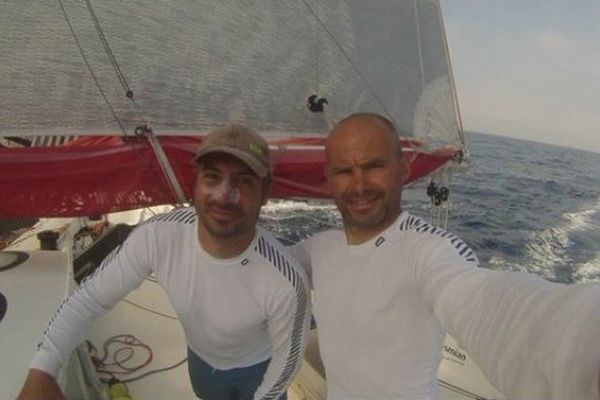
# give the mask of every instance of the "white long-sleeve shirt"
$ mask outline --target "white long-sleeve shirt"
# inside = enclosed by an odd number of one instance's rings
[[[90,278],[85,280],[75,292],[69,297],[52,318],[31,367],[45,371],[55,376],[76,346],[83,341],[92,321],[108,311],[128,293],[140,285],[152,271],[166,291],[183,327],[190,349],[215,368],[223,370],[250,366],[271,358],[267,371],[255,395],[254,399],[277,399],[285,391],[301,364],[310,322],[309,286],[303,270],[284,247],[261,227],[248,249],[234,259],[216,259],[203,250],[197,239],[197,218],[194,208],[187,208],[154,217],[134,230],[124,244],[113,251]]]
[[[433,399],[439,397],[436,374],[441,358],[441,345],[447,330],[476,362],[492,383],[510,399],[598,399],[598,378],[600,371],[600,285],[566,285],[554,284],[526,273],[496,272],[479,268],[475,253],[459,238],[404,211],[392,226],[368,242],[358,245],[347,245],[343,231],[330,231],[315,235],[294,248],[293,252],[303,264],[312,266],[313,306],[318,329],[320,349],[326,372],[329,400],[386,399]]]

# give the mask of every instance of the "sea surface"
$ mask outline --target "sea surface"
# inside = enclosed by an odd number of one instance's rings
[[[467,136],[473,161],[472,166],[466,173],[453,175],[450,188],[451,209],[448,229],[462,237],[476,252],[483,268],[532,272],[552,281],[566,283],[600,281],[600,153],[591,152],[496,136],[472,133]],[[295,242],[312,233],[341,226],[340,216],[332,204],[286,201],[270,202],[263,210],[261,222],[281,237]],[[425,188],[430,181],[426,180],[406,190],[403,195],[403,208],[414,214],[427,219],[429,215],[429,201]]]

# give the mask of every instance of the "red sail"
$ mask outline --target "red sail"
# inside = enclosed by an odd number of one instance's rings
[[[142,137],[126,138],[115,136],[94,136],[78,139],[64,146],[52,147],[0,148],[0,218],[88,216],[176,202],[167,182],[147,140]],[[323,172],[324,163],[323,138],[300,137],[291,139],[271,141],[274,166],[274,178],[271,194],[272,198],[328,198],[329,194]],[[194,172],[190,163],[196,148],[203,138],[184,136],[162,136],[159,140],[187,197],[192,198],[194,179]],[[411,171],[407,184],[434,171],[454,157],[456,149],[443,148],[429,153],[420,149],[422,143],[413,139],[402,139],[403,145],[411,163]]]

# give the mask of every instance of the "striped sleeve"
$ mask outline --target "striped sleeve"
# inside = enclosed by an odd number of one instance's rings
[[[520,272],[492,271],[478,267],[478,260],[469,247],[458,237],[444,230],[414,219],[407,219],[403,227],[419,237],[415,242],[421,255],[416,261],[415,277],[424,299],[441,322],[443,327],[474,360],[490,381],[509,398],[554,399],[599,399],[598,378],[600,371],[600,343],[597,339],[600,331],[600,285],[565,285],[550,283],[532,274]]]
[[[283,296],[277,300],[277,304],[267,322],[273,350],[272,357],[262,382],[254,396],[254,400],[276,400],[286,391],[301,366],[310,326],[310,305],[308,281],[302,269],[286,250],[269,242],[264,237],[260,237],[256,247],[257,252],[267,259],[273,268],[285,277],[288,288]]]

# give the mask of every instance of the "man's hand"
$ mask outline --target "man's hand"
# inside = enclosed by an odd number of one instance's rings
[[[30,369],[23,387],[17,399],[18,400],[66,400],[66,399],[54,377],[45,372],[34,369]]]

